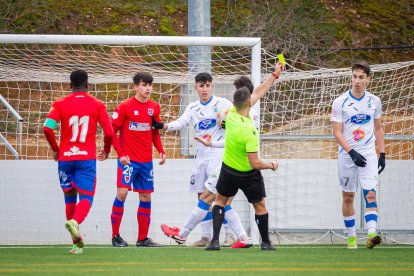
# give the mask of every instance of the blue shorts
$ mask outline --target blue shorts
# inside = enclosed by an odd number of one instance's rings
[[[153,165],[152,161],[144,163],[131,161],[129,165],[122,165],[118,158],[117,165],[118,163],[117,174],[117,187],[123,187],[129,190],[133,190],[134,192],[151,193],[154,191],[153,174]]]
[[[78,160],[74,161],[58,161],[58,170],[60,183],[61,187],[64,192],[68,192],[74,188],[80,193],[89,195],[93,196],[95,192],[96,182],[96,160]]]

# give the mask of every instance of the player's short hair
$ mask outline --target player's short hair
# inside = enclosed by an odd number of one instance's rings
[[[355,62],[352,66],[352,71],[354,71],[356,69],[360,69],[364,71],[367,75],[368,76],[372,75],[371,74],[371,72],[370,67],[368,63],[364,61],[359,61]]]
[[[135,74],[133,78],[133,81],[135,85],[139,85],[139,84],[141,81],[148,84],[152,84],[153,80],[153,78],[151,74],[147,72],[140,72],[136,74]]]
[[[241,108],[246,107],[246,106],[250,100],[250,93],[248,88],[244,86],[236,90],[233,96],[233,101],[236,108],[237,109]]]
[[[244,86],[245,87],[247,87],[250,92],[251,95],[254,89],[254,86],[252,82],[249,78],[245,76],[242,76],[238,78],[233,83],[236,88],[237,89],[238,89]]]
[[[204,84],[204,83],[208,82],[212,82],[213,78],[212,77],[209,73],[205,72],[201,73],[200,73],[195,76],[195,81],[196,83],[200,82]]]
[[[70,80],[73,87],[80,88],[78,87],[85,88],[87,87],[88,75],[86,71],[81,69],[77,69],[70,74]]]

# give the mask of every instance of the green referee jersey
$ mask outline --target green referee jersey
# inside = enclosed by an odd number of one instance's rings
[[[239,171],[249,171],[253,169],[250,165],[248,158],[247,153],[253,153],[258,151],[258,131],[255,127],[251,118],[242,116],[236,112],[236,108],[232,108],[227,114],[225,123],[226,129],[225,147],[224,151],[223,162],[228,166]]]

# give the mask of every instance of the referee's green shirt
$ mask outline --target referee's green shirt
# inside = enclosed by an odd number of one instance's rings
[[[258,152],[258,132],[251,118],[240,115],[236,112],[236,108],[231,108],[227,115],[225,124],[226,128],[225,148],[224,151],[223,162],[228,166],[239,171],[249,171],[253,169],[250,165],[247,154],[248,153]]]

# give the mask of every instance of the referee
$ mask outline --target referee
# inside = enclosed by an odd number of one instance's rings
[[[220,250],[219,235],[225,212],[225,207],[229,198],[235,196],[239,189],[241,189],[250,203],[252,203],[255,210],[255,220],[258,225],[259,231],[262,239],[261,250],[275,250],[270,241],[268,230],[268,212],[265,205],[265,198],[266,196],[264,183],[260,170],[265,169],[272,169],[274,172],[278,167],[278,162],[274,161],[270,162],[264,162],[258,158],[258,148],[259,142],[258,131],[249,115],[250,108],[267,92],[281,73],[282,69],[281,65],[277,63],[275,72],[264,82],[250,95],[248,88],[244,87],[237,89],[233,97],[234,108],[230,109],[226,118],[226,132],[225,147],[222,166],[216,189],[217,187],[216,203],[212,210],[213,216],[213,238],[205,250]]]

